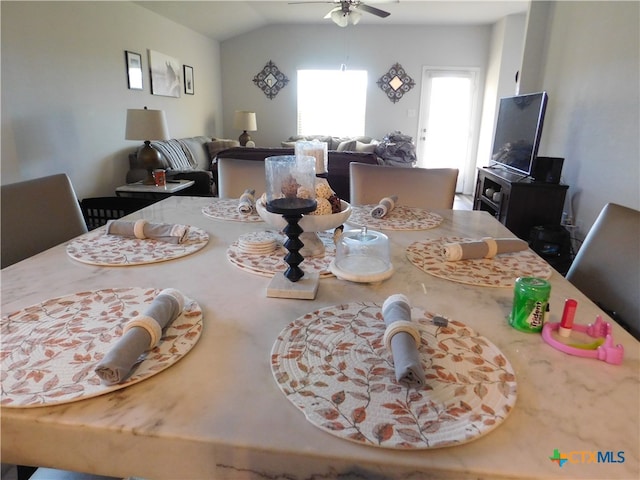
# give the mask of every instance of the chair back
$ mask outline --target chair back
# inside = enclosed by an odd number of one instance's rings
[[[70,180],[66,174],[58,174],[50,176],[1,186],[1,245],[1,267],[6,267],[71,239],[88,231],[80,207]]]
[[[640,211],[612,203],[608,203],[602,210],[588,233],[572,264],[567,273],[566,278],[590,299],[606,311],[611,312],[612,317],[633,334],[636,338],[640,340]]]
[[[81,209],[88,229],[92,230],[106,224],[110,220],[115,220],[146,207],[160,200],[153,199],[133,197],[98,197],[84,198],[80,203]]]
[[[398,195],[398,204],[429,209],[449,209],[453,207],[458,170],[453,168],[438,168],[434,169],[403,167],[364,164],[355,162],[350,164],[350,200],[353,205],[377,204],[381,198],[395,194]]]
[[[255,189],[256,198],[266,191],[266,182],[265,165],[264,161],[250,160],[242,160],[227,158],[218,158],[218,196],[221,198],[238,198],[243,194],[246,189]]]

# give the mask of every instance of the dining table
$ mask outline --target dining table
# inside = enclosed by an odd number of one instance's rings
[[[95,230],[1,270],[2,329],[13,315],[49,300],[111,289],[177,289],[197,304],[201,312],[201,329],[178,361],[139,382],[73,401],[20,405],[5,402],[0,408],[2,462],[114,476],[150,479],[508,479],[636,479],[640,470],[640,343],[554,269],[549,269],[550,296],[547,322],[560,322],[566,299],[577,300],[575,324],[592,324],[599,315],[610,324],[613,342],[625,350],[620,365],[563,353],[543,340],[541,335],[513,329],[508,320],[514,301],[514,285],[483,285],[449,279],[418,267],[408,254],[413,244],[446,238],[515,237],[496,218],[483,211],[433,210],[442,221],[428,228],[377,230],[388,236],[393,273],[388,279],[372,283],[351,281],[321,274],[315,299],[267,297],[270,276],[241,266],[230,260],[229,248],[244,233],[275,230],[265,222],[218,218],[203,213],[217,198],[172,196],[125,217],[129,220],[188,225],[209,235],[198,249],[157,261],[110,265],[82,261],[69,254],[71,244],[102,233]],[[482,397],[492,386],[465,356],[453,357],[473,375],[427,376],[427,388],[410,390],[379,379],[356,382],[352,376],[366,369],[355,352],[345,354],[336,371],[322,372],[328,380],[301,388],[302,381],[293,381],[275,363],[296,349],[283,344],[320,317],[336,330],[342,318],[349,322],[360,307],[372,313],[364,320],[381,321],[378,312],[386,299],[395,294],[404,294],[424,322],[437,316],[450,322],[452,332],[478,339],[473,350],[488,353],[498,366],[485,367],[486,376],[502,370],[499,400],[485,397],[476,406],[455,396]],[[432,442],[440,422],[422,423],[420,442],[409,433],[407,417],[397,414],[401,400],[374,411],[367,403],[380,388],[407,401],[423,401],[425,410],[437,408],[431,396],[435,382],[456,383],[455,394],[437,421],[460,422],[467,410],[482,409],[445,443]],[[20,374],[37,384],[37,369],[27,372],[17,366],[2,370],[2,390]],[[346,432],[366,420],[374,420],[377,443]],[[329,400],[313,394],[332,382],[339,386]],[[290,367],[306,374],[325,367],[293,362]],[[358,346],[336,339],[334,354]],[[331,335],[325,343],[309,336],[305,348],[335,341]],[[366,402],[348,414],[339,404]],[[401,441],[388,446],[381,440],[400,433]],[[311,417],[317,412],[327,417],[324,424]],[[505,407],[497,413],[490,405],[495,400]],[[373,337],[385,329],[369,325]],[[86,360],[85,351],[77,351],[77,361]],[[346,221],[345,230],[360,228]],[[287,389],[299,389],[295,400]],[[2,357],[9,355],[2,340]]]

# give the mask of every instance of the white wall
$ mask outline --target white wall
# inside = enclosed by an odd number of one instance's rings
[[[540,80],[550,96],[539,155],[564,157],[563,182],[570,186],[567,210],[572,206],[575,219],[579,228],[578,239],[585,235],[605,203],[614,202],[640,210],[640,11],[640,2],[613,1],[558,2],[551,5],[547,28],[548,35],[543,60],[544,68]]]
[[[343,62],[348,69],[367,69],[369,76],[365,134],[380,139],[386,134],[396,129],[417,139],[418,115],[410,116],[409,111],[419,112],[422,66],[469,67],[479,68],[483,79],[486,72],[492,26],[452,27],[422,27],[372,26],[360,25],[343,29],[330,24],[302,26],[273,25],[221,42],[224,125],[225,136],[237,138],[240,132],[233,129],[233,111],[247,109],[257,113],[258,131],[250,134],[258,146],[279,146],[281,141],[296,133],[296,70],[301,69],[338,69]],[[396,62],[401,64],[416,83],[415,87],[394,105],[375,83]],[[288,85],[271,101],[251,81],[270,59],[289,79]],[[345,84],[344,95],[349,95],[349,87]],[[317,132],[329,135],[333,132]]]
[[[476,166],[481,167],[488,165],[492,150],[495,125],[497,120],[497,114],[500,98],[517,94],[518,85],[515,79],[516,74],[519,70],[522,60],[522,54],[526,21],[526,15],[511,15],[498,22],[493,26],[490,51],[490,58],[485,85],[480,133]]]
[[[126,109],[145,107],[165,110],[171,136],[176,137],[199,135],[220,136],[222,131],[221,92],[218,43],[129,2],[2,2],[1,7],[2,114],[1,181],[5,184],[60,172],[69,174],[79,197],[113,195],[115,187],[124,183],[128,164],[127,156],[140,142],[125,141],[124,136]],[[194,68],[195,94],[175,98],[150,95],[147,48],[171,56]],[[144,91],[128,90],[125,69],[124,50],[142,53]]]

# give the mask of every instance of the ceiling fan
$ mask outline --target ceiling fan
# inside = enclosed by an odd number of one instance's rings
[[[337,5],[325,15],[324,19],[330,19],[339,26],[345,27],[350,23],[355,25],[361,20],[361,11],[369,13],[382,18],[388,17],[390,13],[367,4],[359,0],[335,0],[333,1],[327,0],[311,1],[303,2],[290,2],[290,4],[315,3],[329,3]]]

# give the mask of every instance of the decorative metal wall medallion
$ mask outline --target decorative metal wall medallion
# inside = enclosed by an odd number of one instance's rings
[[[262,70],[258,74],[254,76],[253,81],[263,92],[269,99],[273,99],[278,94],[280,90],[286,86],[289,80],[278,68],[272,61],[269,61]]]
[[[415,85],[414,81],[405,71],[399,63],[395,63],[377,82],[378,86],[384,91],[389,99],[394,103],[398,102],[402,98],[404,94],[410,91]]]

